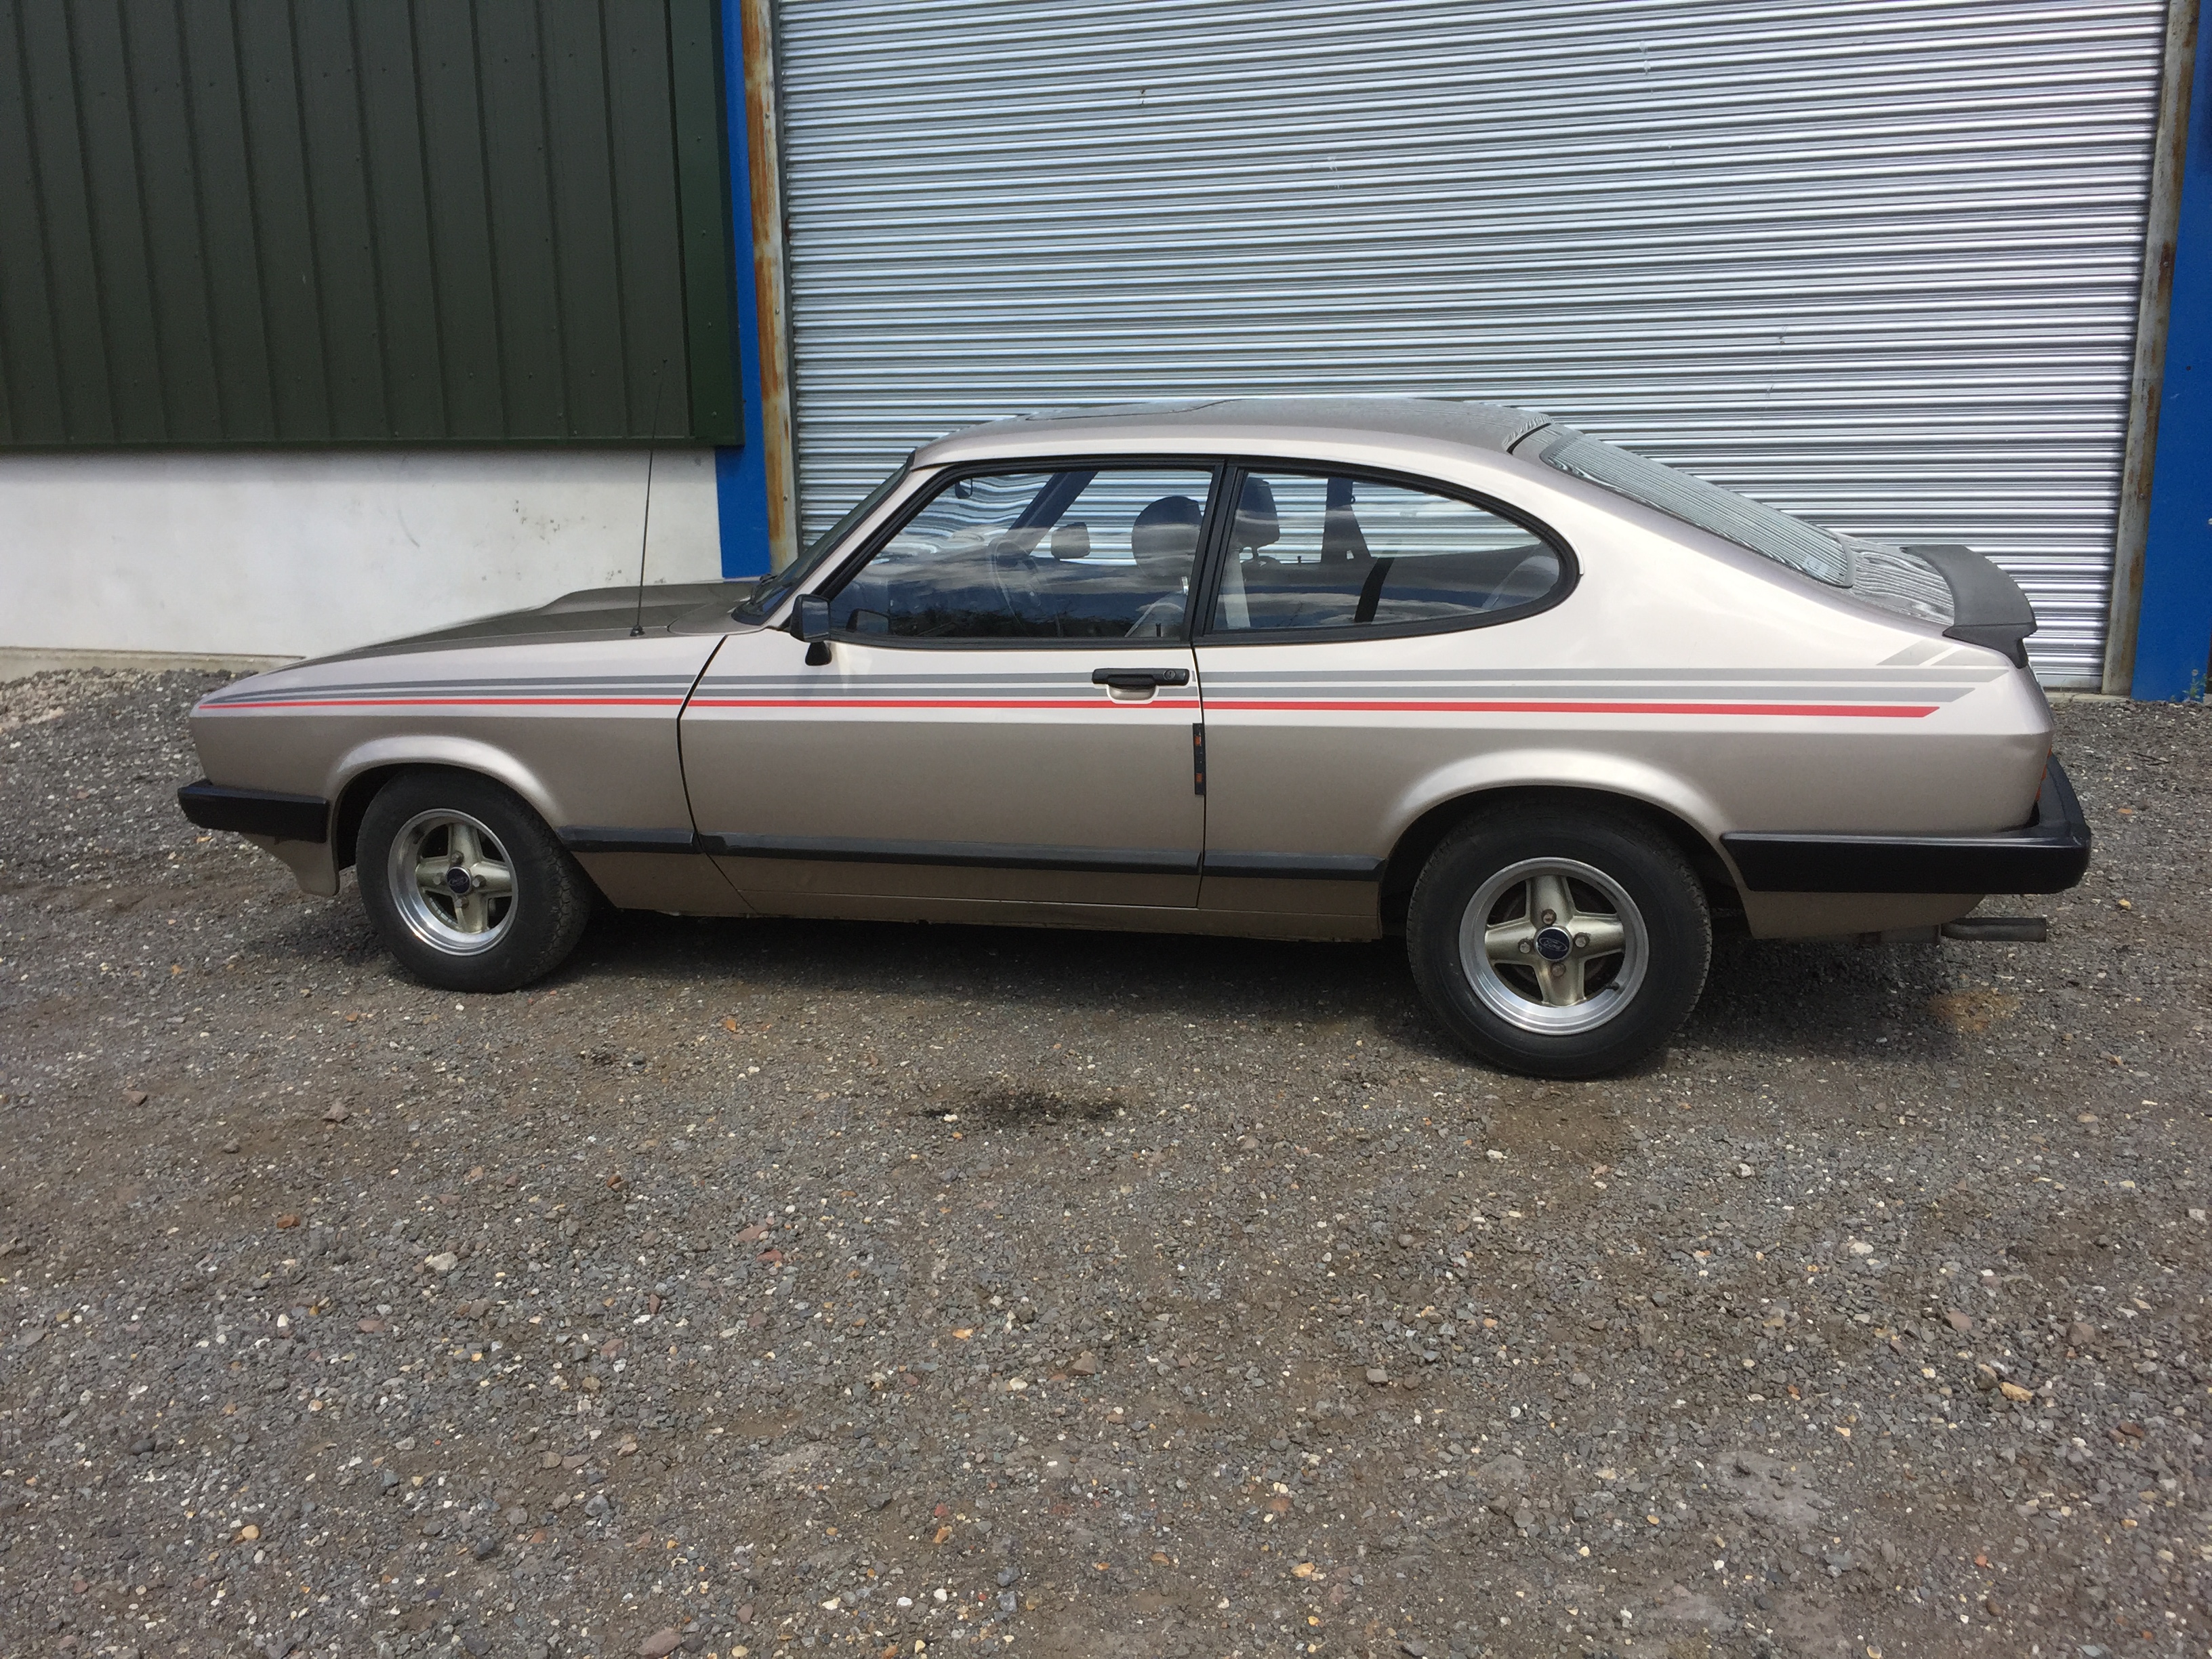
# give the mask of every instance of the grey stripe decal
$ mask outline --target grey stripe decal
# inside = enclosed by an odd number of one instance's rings
[[[626,684],[666,685],[689,684],[691,675],[601,675],[574,674],[563,676],[494,677],[444,679],[412,678],[383,682],[299,682],[296,688],[327,690],[367,690],[429,688],[467,688]]]
[[[981,683],[951,678],[918,680],[869,678],[832,681],[817,679],[783,683],[734,684],[710,680],[702,683],[701,691],[737,696],[848,695],[859,692],[925,692],[957,690],[981,695],[1036,694],[1096,695],[1100,690],[1088,680],[1044,682],[1030,684]]]
[[[258,702],[278,698],[295,700],[321,697],[617,695],[678,696],[693,683],[687,676],[591,678],[451,681],[413,681],[352,684],[314,684],[232,690],[210,696],[207,702]]]
[[[1675,701],[1692,696],[1702,702],[1758,703],[1780,699],[1814,699],[1825,702],[1949,702],[1968,695],[1972,688],[1937,687],[1904,688],[1699,685],[1691,684],[1645,688],[1613,684],[1571,684],[1518,685],[1510,684],[1474,686],[1444,685],[1415,688],[1300,684],[1212,689],[1217,701],[1266,696],[1319,701],[1334,698],[1410,703],[1454,698],[1479,702],[1514,696],[1553,702],[1581,699]]]
[[[1203,678],[1210,683],[1316,680],[1419,684],[1445,682],[1534,683],[1551,680],[1577,683],[1743,684],[1940,683],[1978,685],[1998,678],[2008,670],[1978,668],[1907,668],[1885,673],[1876,666],[1848,669],[1625,669],[1563,668],[1395,670],[1206,670]]]
[[[1096,695],[1099,689],[1086,675],[1081,678],[1017,680],[957,677],[868,677],[843,679],[810,678],[778,681],[732,681],[710,677],[701,683],[701,691],[738,695],[788,695],[793,693],[845,694],[858,690],[925,691],[958,689],[982,693],[1055,692],[1088,696]]]

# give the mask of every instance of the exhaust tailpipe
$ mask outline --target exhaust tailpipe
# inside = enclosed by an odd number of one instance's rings
[[[1942,934],[1945,939],[1966,942],[2038,943],[2048,940],[2048,919],[2041,916],[1969,916],[1942,925]]]
[[[1862,945],[1905,944],[1933,944],[1940,939],[1984,943],[2039,943],[2048,941],[2048,921],[2045,917],[1970,916],[1943,924],[1901,927],[1857,935]]]

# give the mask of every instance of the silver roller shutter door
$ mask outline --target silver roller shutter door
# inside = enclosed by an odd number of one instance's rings
[[[1404,392],[1531,405],[1821,522],[1869,537],[1966,542],[2021,579],[2045,624],[2031,647],[2050,684],[2094,684],[2100,676],[2163,30],[2163,0],[1899,0],[1753,5],[1651,0],[781,0],[779,33],[797,450],[804,524],[817,531],[919,441],[975,420],[1097,399],[1277,392]]]

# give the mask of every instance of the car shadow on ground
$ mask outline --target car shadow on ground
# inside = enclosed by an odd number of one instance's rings
[[[1176,1014],[1192,1022],[1290,1020],[1325,1024],[1356,1020],[1437,1061],[1473,1064],[1425,1012],[1399,941],[1300,942],[965,925],[679,918],[629,912],[599,916],[580,950],[553,982],[580,988],[607,974],[688,984],[774,985],[794,993],[837,992],[984,1000],[1043,1014],[1130,1018]],[[1673,1047],[1795,1053],[1808,1058],[1863,1057],[1907,1037],[1950,1042],[1954,1035],[1925,1018],[1926,1005],[1948,984],[1957,964],[1942,947],[1723,939],[1717,939],[1705,991]],[[1664,1051],[1630,1073],[1664,1068]]]
[[[575,995],[609,978],[688,988],[973,1000],[1041,1016],[1213,1022],[1297,1021],[1325,1028],[1358,1021],[1437,1064],[1479,1065],[1460,1051],[1423,1008],[1400,941],[1308,942],[969,925],[683,917],[612,910],[598,915],[576,955],[538,987]],[[1669,1048],[1621,1074],[1635,1078],[1665,1070],[1669,1052],[1687,1049],[1830,1060],[1872,1057],[1905,1044],[1962,1047],[1960,1033],[1927,1014],[1975,948],[1759,940],[1719,937],[1699,1002]],[[312,977],[316,970],[399,974],[384,953],[350,886],[335,902],[287,912],[254,942],[257,951]]]

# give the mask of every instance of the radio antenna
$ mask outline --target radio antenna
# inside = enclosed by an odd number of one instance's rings
[[[634,621],[629,637],[643,636],[642,612],[650,519],[650,503],[657,450],[661,389],[664,383],[663,374],[657,370],[653,419],[648,446],[648,460],[641,536],[639,573]],[[665,359],[660,369],[665,370]]]

